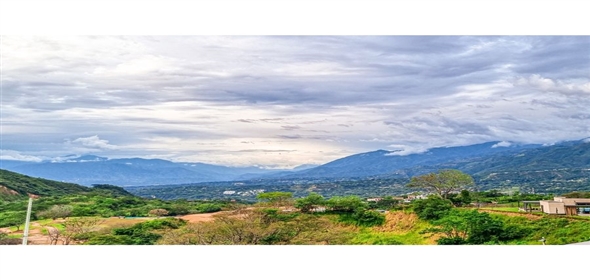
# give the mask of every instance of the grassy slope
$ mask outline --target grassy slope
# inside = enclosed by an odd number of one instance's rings
[[[587,241],[590,241],[590,218],[586,217],[578,217],[556,216],[541,214],[517,213],[510,211],[505,212],[497,210],[493,211],[482,209],[494,217],[500,219],[506,224],[514,224],[529,229],[530,233],[526,236],[520,239],[508,242],[507,245],[540,245],[539,239],[544,236],[547,240],[546,245],[561,245]],[[436,240],[439,236],[433,236],[429,234],[421,234],[420,232],[432,226],[430,223],[419,219],[414,213],[401,211],[395,211],[387,214],[387,219],[385,225],[378,227],[362,229],[352,241],[351,244],[380,245],[425,245],[436,244]]]
[[[35,178],[6,170],[0,169],[0,185],[2,189],[0,192],[0,199],[9,200],[25,197],[29,194],[41,195],[40,196],[73,194],[87,192],[91,190],[90,188],[75,184],[61,182],[38,178]]]
[[[386,221],[384,225],[379,227],[369,228],[362,229],[360,233],[352,240],[351,244],[380,245],[429,245],[436,244],[436,237],[432,236],[429,234],[421,234],[420,232],[431,226],[428,222],[420,220],[415,214],[407,211],[395,211],[387,213],[386,217]]]

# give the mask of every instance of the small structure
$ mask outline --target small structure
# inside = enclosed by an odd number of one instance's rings
[[[576,198],[554,197],[554,200],[530,201],[523,201],[523,207],[518,210],[529,212],[538,211],[543,212],[548,214],[565,215],[590,215],[590,198]]]
[[[541,201],[522,201],[523,206],[521,209],[519,206],[519,211],[532,212],[537,212],[541,211],[540,202]]]

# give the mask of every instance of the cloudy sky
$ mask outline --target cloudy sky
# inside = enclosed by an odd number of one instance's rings
[[[546,143],[590,137],[590,36],[332,36],[61,36],[2,36],[2,158],[34,160],[71,154],[93,154],[109,157],[138,157],[200,162],[237,166],[256,165],[271,167],[291,167],[307,163],[319,164],[352,154],[380,149],[394,150],[401,155],[423,151],[431,147],[464,145],[492,141]]]

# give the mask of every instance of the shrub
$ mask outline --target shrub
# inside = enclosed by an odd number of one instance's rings
[[[414,200],[412,204],[414,211],[420,218],[426,220],[430,220],[430,221],[439,219],[448,214],[448,213],[453,207],[451,201],[441,198],[437,196],[432,196],[426,199]]]

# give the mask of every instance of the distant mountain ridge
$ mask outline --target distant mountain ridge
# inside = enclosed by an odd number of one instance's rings
[[[333,180],[347,178],[365,178],[370,177],[393,178],[408,178],[414,175],[435,171],[446,168],[455,168],[477,176],[485,176],[498,171],[512,172],[525,170],[552,169],[571,167],[579,168],[590,165],[589,143],[588,139],[558,143],[551,146],[545,146],[541,144],[520,144],[495,141],[465,146],[433,148],[423,153],[406,155],[395,155],[394,151],[380,150],[352,155],[318,166],[305,165],[289,170],[271,170],[258,167],[230,167],[201,163],[175,162],[159,159],[128,158],[124,159],[111,159],[90,155],[65,157],[55,162],[24,162],[0,160],[0,167],[9,170],[30,176],[75,183],[87,186],[95,184],[107,184],[123,186],[171,185],[210,182],[224,182],[248,180],[271,180],[324,179]]]
[[[388,151],[378,151],[354,155],[334,161],[325,165],[299,173],[281,174],[237,182],[223,182],[160,186],[140,186],[127,188],[131,193],[146,197],[155,196],[166,199],[187,198],[210,199],[232,198],[243,199],[239,194],[232,197],[224,194],[223,190],[237,190],[243,193],[261,190],[291,192],[300,197],[305,196],[311,191],[327,196],[349,194],[360,195],[364,197],[407,194],[415,190],[404,187],[413,176],[439,171],[443,169],[459,169],[473,176],[476,183],[475,190],[482,191],[488,190],[517,191],[528,193],[545,193],[560,194],[578,191],[590,191],[590,141],[582,140],[558,143],[553,145],[536,145],[500,151],[471,153],[468,158],[456,153],[457,157],[448,157],[446,161],[438,162],[424,159],[415,161],[421,163],[406,168],[389,170],[376,175],[352,177],[342,173],[363,170],[363,166],[371,165],[385,157]],[[317,177],[305,176],[306,172],[318,174],[317,170],[325,171],[327,166],[341,165],[345,172],[335,169],[337,173],[329,174],[329,170]],[[482,144],[481,148],[490,147]],[[256,199],[245,197],[254,201]]]
[[[488,156],[520,151],[537,148],[543,146],[540,144],[534,144],[520,145],[516,144],[502,145],[503,142],[496,141],[466,146],[433,148],[423,153],[406,155],[395,155],[393,151],[381,150],[365,153],[357,154],[342,158],[308,170],[293,173],[282,176],[281,178],[331,178],[354,177],[363,177],[387,174],[396,174],[397,171],[418,166],[429,166],[457,160]]]
[[[120,186],[147,185],[174,184],[219,181],[230,181],[257,177],[267,174],[273,174],[279,172],[289,172],[289,170],[274,170],[255,167],[231,167],[199,163],[175,162],[159,159],[127,158],[119,159],[110,159],[93,155],[75,156],[71,155],[57,159],[39,162],[31,162],[8,160],[0,160],[0,167],[15,172],[21,173],[30,176],[90,186],[96,184],[108,184]],[[302,170],[307,167],[301,167],[297,170]]]

